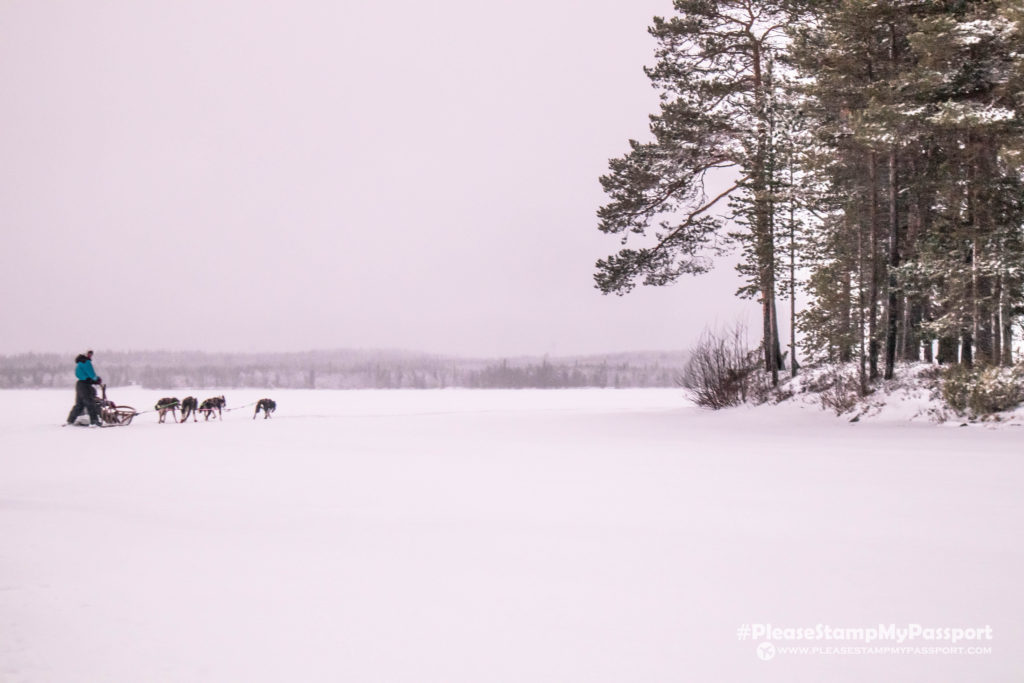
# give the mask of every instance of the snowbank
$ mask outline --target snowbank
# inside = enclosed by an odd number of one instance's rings
[[[956,426],[981,425],[992,428],[1007,426],[1024,426],[1024,406],[989,414],[973,415],[970,409],[955,410],[943,397],[939,366],[926,363],[901,363],[897,365],[894,380],[880,380],[871,385],[871,393],[862,399],[858,395],[858,368],[854,363],[833,366],[819,366],[801,369],[797,378],[784,377],[766,405],[783,405],[813,412],[821,411],[846,421],[899,422],[930,422]],[[993,368],[991,373],[997,381],[1020,384],[1012,369]]]

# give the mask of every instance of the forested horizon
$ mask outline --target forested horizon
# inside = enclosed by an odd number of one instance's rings
[[[616,387],[675,387],[686,363],[686,354],[672,351],[600,354],[562,357],[524,356],[501,358],[467,358],[388,350],[346,350],[281,353],[224,353],[148,351],[117,352],[100,350],[93,359],[98,375],[110,387],[136,385],[154,389],[255,387],[317,389],[548,388]],[[75,354],[27,353],[0,357],[0,389],[71,387],[74,383]]]
[[[629,152],[611,162],[601,181],[609,201],[598,210],[599,230],[619,238],[621,249],[596,263],[595,284],[603,293],[625,294],[638,285],[663,286],[708,271],[719,255],[738,250],[745,284],[736,295],[758,301],[761,311],[759,367],[777,384],[781,370],[796,375],[800,363],[856,363],[863,395],[877,379],[894,377],[897,361],[922,361],[970,367],[1011,366],[1024,305],[1024,183],[1024,5],[1017,0],[939,1],[750,1],[675,0],[675,15],[655,18],[649,30],[655,41],[655,63],[645,71],[662,98],[658,112],[651,114],[648,140],[629,140]],[[790,339],[779,339],[780,316],[789,313]]]

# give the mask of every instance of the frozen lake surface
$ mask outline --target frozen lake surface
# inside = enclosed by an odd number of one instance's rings
[[[66,391],[0,391],[0,681],[17,682],[350,681],[428,683],[595,683],[709,681],[1009,681],[1024,673],[1024,430],[890,422],[854,424],[795,407],[707,412],[692,408],[676,390],[303,392],[299,391],[205,391],[198,396],[226,393],[229,409],[270,394],[279,404],[273,419],[252,421],[251,407],[227,413],[222,422],[159,425],[150,413],[119,429],[59,428],[74,399],[71,387]],[[764,638],[739,639],[744,624],[852,628],[893,624],[945,628],[991,626],[992,640],[956,643],[991,648],[991,654],[833,654],[782,652],[764,662],[756,653]],[[170,392],[112,388],[111,398],[143,410]],[[863,642],[782,643],[772,645],[863,646]],[[915,646],[950,645],[918,639]]]

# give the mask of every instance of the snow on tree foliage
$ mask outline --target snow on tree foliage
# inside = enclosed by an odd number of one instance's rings
[[[796,321],[805,355],[820,361],[859,361],[862,393],[876,379],[892,377],[897,360],[924,360],[967,365],[1011,365],[1015,331],[1024,307],[1024,6],[1017,0],[716,2],[676,0],[676,16],[653,21],[657,63],[646,72],[662,96],[660,112],[651,116],[652,142],[632,142],[629,154],[613,161],[602,182],[610,200],[598,213],[600,230],[620,237],[623,249],[597,263],[596,282],[603,292],[627,293],[635,284],[664,285],[708,269],[717,249],[735,239],[745,248],[740,268],[750,283],[741,293],[759,297],[763,312],[762,367],[773,375],[781,365],[775,308],[777,283],[792,281],[808,298]],[[707,177],[726,168],[733,182],[713,191]]]

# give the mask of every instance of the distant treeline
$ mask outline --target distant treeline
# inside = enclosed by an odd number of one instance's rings
[[[194,352],[97,352],[93,364],[107,386],[137,385],[152,389],[265,387],[272,388],[341,389],[425,389],[455,387],[476,388],[674,387],[685,362],[685,354],[672,352],[629,353],[552,359],[533,357],[501,359],[469,359],[385,351],[329,351],[271,354],[213,354]],[[40,388],[67,387],[74,383],[74,353],[64,354],[25,354],[0,357],[0,388]]]

